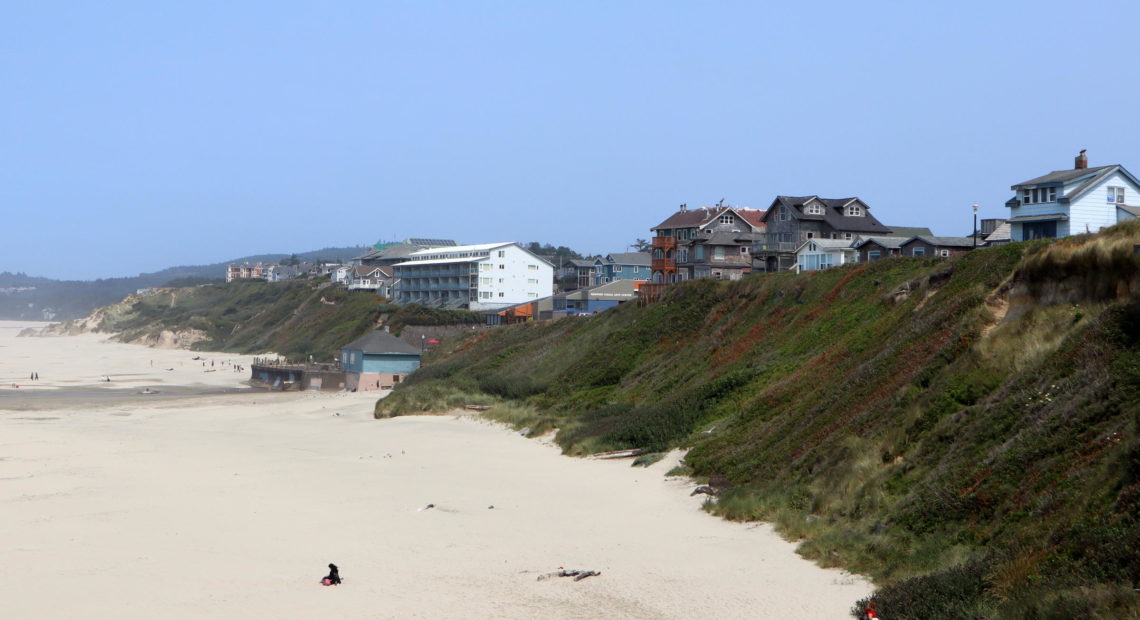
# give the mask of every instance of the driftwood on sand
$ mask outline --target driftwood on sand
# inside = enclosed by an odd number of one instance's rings
[[[579,581],[588,577],[601,575],[600,571],[569,569],[560,569],[560,570],[540,575],[536,579],[540,581],[554,577],[573,577],[573,581]]]
[[[589,455],[589,458],[594,459],[610,459],[627,458],[639,456],[645,453],[646,449],[628,449],[624,450],[617,450],[613,451],[596,453]]]

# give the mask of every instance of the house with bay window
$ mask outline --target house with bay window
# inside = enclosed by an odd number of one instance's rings
[[[1009,234],[1012,241],[1021,241],[1040,238],[1056,238],[1096,231],[1119,222],[1140,216],[1140,181],[1119,164],[1089,168],[1086,151],[1082,150],[1075,160],[1073,169],[1056,171],[1011,186],[1016,195],[1005,204],[1010,209]]]
[[[753,264],[751,253],[752,246],[762,235],[765,227],[761,220],[764,214],[763,210],[726,206],[722,202],[715,206],[690,209],[685,205],[665,220],[651,229],[653,233],[650,263],[653,283],[663,284],[692,279],[707,278],[736,280],[752,270]]]

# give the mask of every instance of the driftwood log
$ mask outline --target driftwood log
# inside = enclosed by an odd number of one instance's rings
[[[599,571],[587,570],[586,571],[574,569],[562,569],[560,570],[543,574],[538,576],[536,580],[540,581],[554,577],[572,577],[575,582],[589,577],[602,575]]]

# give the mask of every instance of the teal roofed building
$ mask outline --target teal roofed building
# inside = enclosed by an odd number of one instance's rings
[[[374,331],[342,347],[340,359],[341,366],[345,373],[345,389],[352,391],[368,391],[392,388],[420,366],[421,352],[419,348],[409,344],[386,332]]]

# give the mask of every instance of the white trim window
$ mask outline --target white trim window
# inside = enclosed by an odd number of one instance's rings
[[[1125,204],[1125,188],[1121,186],[1107,186],[1107,202],[1117,204]]]
[[[950,253],[951,254],[949,249],[939,249],[937,252],[938,256],[945,258],[946,258],[950,257]]]
[[[734,224],[734,219],[731,214],[724,214],[719,217],[719,224]]]
[[[812,203],[807,205],[805,209],[805,213],[811,215],[824,215],[824,207],[817,203]]]
[[[912,247],[912,256],[918,257],[925,256],[925,252],[923,247]]]
[[[858,205],[849,205],[845,211],[845,216],[850,217],[861,217],[864,215],[864,211],[862,207]]]
[[[621,265],[617,264],[613,264],[613,272],[621,272],[622,270]]]
[[[1027,189],[1022,191],[1022,204],[1036,204],[1047,203],[1056,201],[1057,191],[1057,187],[1050,187],[1046,188],[1041,188]]]

